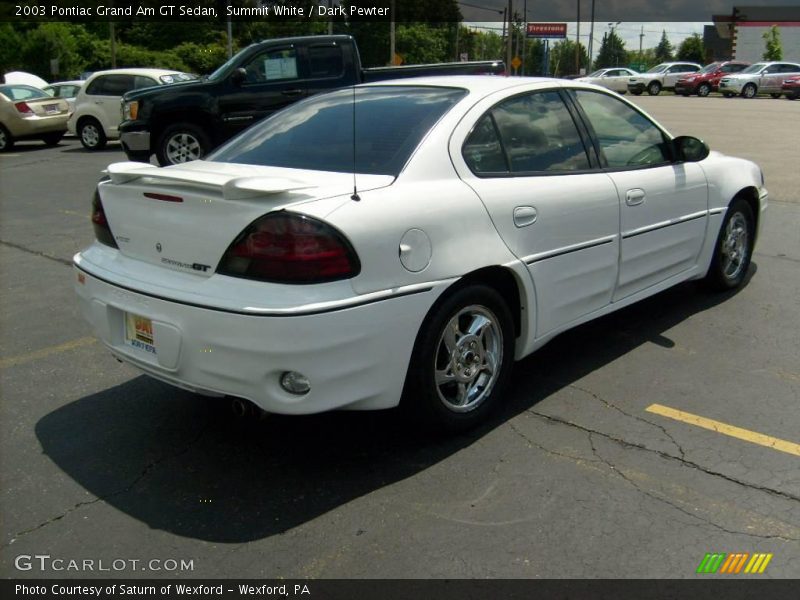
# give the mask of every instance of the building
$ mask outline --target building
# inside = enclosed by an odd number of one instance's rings
[[[711,49],[711,60],[732,59],[753,62],[762,60],[765,47],[763,36],[773,25],[778,27],[783,51],[783,60],[800,62],[800,6],[760,7],[734,7],[732,15],[716,15],[712,16],[715,32],[704,32],[704,40],[707,49]]]

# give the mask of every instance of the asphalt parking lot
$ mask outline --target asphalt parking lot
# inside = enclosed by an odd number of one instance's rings
[[[72,290],[71,256],[93,239],[87,215],[94,185],[106,164],[126,159],[117,143],[90,155],[72,137],[51,150],[38,143],[20,143],[13,153],[0,156],[0,392],[0,574],[4,577],[297,577],[476,578],[601,577],[605,578],[694,577],[706,552],[773,554],[765,573],[735,577],[800,577],[800,181],[796,148],[800,133],[800,101],[685,98],[666,95],[634,99],[674,133],[699,135],[721,152],[752,158],[762,166],[770,193],[770,210],[746,286],[737,293],[710,295],[694,284],[683,285],[563,335],[516,366],[505,408],[489,425],[466,436],[436,440],[401,430],[393,413],[349,413],[243,420],[233,417],[226,403],[174,389],[115,361],[92,336],[79,316]],[[18,570],[15,557],[39,554],[67,560],[126,561],[124,569],[105,572]],[[167,560],[192,561],[193,569],[166,570]],[[146,570],[151,559],[161,559],[162,571]]]

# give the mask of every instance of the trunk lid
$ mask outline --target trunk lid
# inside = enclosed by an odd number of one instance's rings
[[[121,253],[129,257],[181,272],[209,276],[213,274],[223,254],[238,235],[257,218],[273,210],[292,209],[315,202],[315,214],[327,214],[350,199],[353,188],[353,174],[348,174],[200,161],[163,168],[137,163],[119,163],[110,165],[107,171],[110,180],[101,182],[98,189],[106,216]],[[358,175],[358,187],[360,192],[390,185],[395,178],[381,175]]]
[[[24,101],[30,108],[36,116],[43,117],[67,114],[69,111],[69,106],[65,99],[49,97],[47,98],[29,99]]]

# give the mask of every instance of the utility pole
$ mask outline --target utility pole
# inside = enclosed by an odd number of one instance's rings
[[[333,22],[332,18],[329,18],[328,23],[328,35],[332,35],[333,33]],[[328,0],[328,10],[329,8],[328,14],[331,14],[332,0]],[[392,18],[393,20],[394,16],[392,13]]]
[[[576,35],[576,49],[575,54],[576,74],[580,75],[580,8],[581,0],[577,0]]]
[[[230,14],[228,14],[227,19],[226,25],[227,37],[227,56],[230,60],[233,54],[232,37],[232,20]],[[230,7],[230,0],[227,0],[227,6]]]
[[[588,58],[589,62],[587,68],[587,74],[591,72],[592,68],[593,60],[593,47],[594,31],[595,9],[595,0],[592,0],[591,5],[591,12],[590,37],[588,45]]]
[[[512,53],[512,25],[511,21],[513,17],[513,8],[512,4],[513,0],[508,0],[508,5],[507,9],[508,21],[507,51],[507,55],[506,68],[508,73],[511,69]]]
[[[523,11],[524,12],[523,19],[523,27],[522,50],[522,57],[521,74],[523,77],[526,73],[526,68],[527,40],[527,0],[524,0]]]
[[[111,67],[116,69],[116,49],[115,30],[114,21],[109,21],[110,40],[111,46]]]
[[[641,30],[639,37],[640,42],[639,45],[639,52],[640,68],[643,61],[643,46],[642,48],[644,34],[643,27],[642,25]]]
[[[395,63],[396,44],[395,29],[395,0],[392,0],[390,7],[391,14],[390,21],[390,50],[389,65],[394,65]]]

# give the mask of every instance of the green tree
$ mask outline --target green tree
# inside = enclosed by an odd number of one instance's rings
[[[677,59],[700,63],[702,64],[705,60],[705,50],[703,41],[699,34],[693,34],[693,35],[683,40],[680,45],[677,54]]]
[[[657,62],[668,62],[673,60],[673,54],[674,48],[667,38],[666,31],[662,29],[662,37],[655,49],[655,58]]]
[[[81,25],[62,22],[41,22],[37,27],[26,34],[18,48],[21,68],[37,75],[49,81],[53,79],[50,62],[53,58],[58,60],[58,66],[57,79],[64,79],[76,77],[85,69],[87,61],[86,49],[91,48],[92,38]]]
[[[435,28],[423,23],[398,25],[396,29],[396,50],[403,58],[403,64],[414,64],[444,62],[449,61],[447,30],[442,28]]]
[[[601,45],[594,66],[596,68],[623,66],[627,63],[628,54],[623,41],[615,31],[604,33]]]
[[[558,42],[551,47],[549,56],[550,76],[559,77],[578,74],[575,63],[576,47],[576,42],[569,39],[565,39]],[[588,54],[584,46],[580,44],[579,52],[580,54],[580,67],[585,68],[588,63]]]
[[[783,59],[783,55],[779,29],[775,24],[768,31],[764,32],[762,37],[765,41],[765,51],[762,56],[763,60],[775,61]]]
[[[22,67],[20,53],[20,48],[23,42],[23,36],[9,23],[0,23],[0,75],[10,71],[18,70]]]

